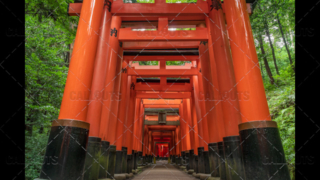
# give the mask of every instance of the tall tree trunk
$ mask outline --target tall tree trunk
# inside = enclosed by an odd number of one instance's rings
[[[263,16],[263,21],[266,34],[268,38],[270,46],[272,51],[273,59],[276,71],[276,72],[279,76],[279,72],[276,60],[274,49],[270,36],[270,34],[268,24],[266,20],[266,18],[265,20]],[[262,12],[263,11],[260,6],[258,6],[260,11]]]
[[[279,72],[276,60],[274,49],[272,41],[271,41],[269,29],[268,25],[266,21],[264,21],[265,26],[265,30],[268,38],[272,53],[273,57],[273,59],[276,71],[279,76]]]
[[[259,63],[262,76],[263,80],[264,79],[263,66],[263,65],[261,61],[261,59],[259,59]]]
[[[277,20],[281,34],[286,48],[289,60],[291,65],[293,64],[289,49],[287,43],[286,39],[283,32],[282,27],[278,14],[277,15]],[[292,65],[293,70],[295,71],[294,67]]]
[[[263,54],[263,59],[267,73],[270,80],[271,84],[274,84],[274,79],[267,60],[265,51],[263,46],[263,42],[261,34],[259,34],[258,37],[259,45],[261,50],[262,56]]]

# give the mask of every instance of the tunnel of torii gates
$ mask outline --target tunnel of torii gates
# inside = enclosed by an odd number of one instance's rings
[[[155,157],[168,157],[169,163],[184,166],[195,173],[209,174],[222,180],[264,180],[268,179],[279,180],[289,180],[290,178],[280,137],[276,122],[271,120],[260,70],[249,18],[252,2],[243,0],[201,1],[194,3],[167,3],[163,0],[155,0],[155,4],[138,3],[128,4],[121,1],[85,0],[81,2],[68,4],[68,14],[72,16],[80,16],[66,83],[58,119],[53,121],[40,176],[40,179],[67,180],[81,179],[90,180],[119,178],[121,174],[136,172],[142,166],[146,166],[155,161]],[[132,61],[159,61],[158,65],[143,66]],[[182,66],[166,65],[166,61],[190,61]],[[195,30],[182,30],[170,31],[170,28],[195,28]],[[139,31],[139,29],[153,29],[153,31]],[[56,162],[48,164],[48,160]]]

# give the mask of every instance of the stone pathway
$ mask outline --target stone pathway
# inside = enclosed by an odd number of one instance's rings
[[[143,171],[141,174],[135,175],[133,179],[131,180],[195,180],[198,179],[192,176],[180,170],[173,166],[173,165],[170,164],[169,165],[167,160],[159,160],[161,161],[157,161],[156,163],[145,169]]]

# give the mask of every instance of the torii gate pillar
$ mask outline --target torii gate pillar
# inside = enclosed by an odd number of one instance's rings
[[[89,123],[86,122],[88,101],[91,87],[96,50],[98,39],[98,35],[103,10],[104,0],[85,0],[82,6],[74,47],[71,59],[66,83],[62,101],[58,120],[53,121],[48,141],[45,157],[53,157],[59,165],[55,166],[49,163],[44,163],[40,175],[40,179],[47,179],[49,176],[51,180],[67,179],[76,179],[82,176],[85,161],[86,151],[84,151],[87,147],[89,132]]]
[[[265,180],[271,177],[274,179],[290,180],[290,176],[286,161],[284,152],[276,122],[272,121],[270,115],[264,88],[260,70],[248,13],[246,11],[246,7],[245,0],[225,0],[224,5],[228,26],[228,31],[230,39],[235,76],[238,92],[245,92],[248,96],[247,100],[239,101],[242,118],[242,122],[239,126],[240,139],[242,148],[246,179],[258,179]],[[273,165],[266,165],[265,158],[272,159]]]

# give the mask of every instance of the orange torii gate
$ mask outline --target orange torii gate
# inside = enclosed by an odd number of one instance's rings
[[[86,0],[68,5],[68,14],[72,16],[80,16],[75,42],[59,116],[57,120],[53,121],[45,157],[57,157],[58,167],[43,163],[40,179],[76,179],[81,178],[85,180],[114,179],[129,177],[136,173],[139,165],[145,166],[151,163],[155,153],[156,144],[168,143],[169,151],[165,156],[169,156],[173,164],[184,165],[180,158],[188,160],[187,170],[196,174],[205,174],[212,177],[218,177],[222,180],[259,179],[269,179],[272,175],[273,179],[289,180],[290,178],[276,122],[271,120],[260,71],[249,19],[253,0],[224,0],[198,1],[194,3],[167,3],[163,0],[155,0],[155,3],[135,3],[131,4],[109,0]],[[150,66],[143,66],[132,61],[158,61],[158,65]],[[189,61],[182,66],[166,66],[167,61]],[[195,28],[195,30],[182,30],[170,31],[169,28]],[[267,166],[264,158],[271,159],[275,165]],[[155,29],[152,31],[141,31],[141,29]]]

